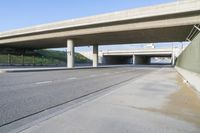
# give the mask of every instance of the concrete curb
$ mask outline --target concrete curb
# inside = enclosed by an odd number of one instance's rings
[[[67,68],[63,67],[65,68],[27,68],[13,69],[8,69],[0,70],[0,73],[10,73],[25,72],[30,72],[45,71],[55,71],[64,70],[68,70],[83,69],[95,69],[90,67],[76,68]]]
[[[6,73],[6,71],[2,70],[0,70],[0,74]]]
[[[90,66],[82,67],[69,68],[65,67],[55,67],[47,68],[49,67],[43,68],[16,68],[4,69],[0,69],[0,73],[10,73],[25,72],[32,72],[47,71],[52,71],[67,70],[85,69],[96,69],[111,68],[127,67],[149,67],[151,68],[160,67],[160,65],[147,65],[149,66],[143,65],[105,65],[107,66],[102,66],[94,67]],[[165,67],[171,67],[170,65],[166,65]]]
[[[179,67],[175,67],[175,68],[182,77],[194,88],[199,92],[200,92],[200,74],[189,71],[185,69]]]
[[[61,67],[45,68],[16,68],[4,69],[0,69],[0,73],[10,73],[25,72],[30,72],[45,71],[54,71],[65,70],[69,70],[84,69],[100,69],[107,68],[111,68],[116,67],[114,68],[121,67],[123,66],[119,65],[118,67],[118,65],[116,66],[104,66],[94,67],[88,66],[90,67],[86,66],[88,67],[77,67],[73,68]],[[126,65],[124,66],[122,67],[130,67],[130,65]]]

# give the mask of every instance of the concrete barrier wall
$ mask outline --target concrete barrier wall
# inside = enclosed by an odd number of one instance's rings
[[[184,69],[197,73],[200,73],[200,35],[199,33],[196,37],[191,43],[180,55],[177,59],[176,66],[177,66]]]
[[[176,65],[176,69],[184,78],[184,79],[188,81],[190,85],[191,85],[200,92],[200,34],[198,34],[188,47],[181,53],[177,59]]]

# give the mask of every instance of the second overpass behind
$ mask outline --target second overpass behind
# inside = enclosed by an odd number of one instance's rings
[[[154,58],[162,58],[164,59],[169,58],[167,59],[171,61],[167,63],[173,64],[174,60],[174,58],[173,49],[139,49],[135,50],[128,50],[114,51],[110,51],[102,52],[102,63],[108,65],[126,64],[137,64],[141,65],[146,64],[152,64],[151,59]]]

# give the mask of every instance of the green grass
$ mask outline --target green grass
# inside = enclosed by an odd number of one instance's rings
[[[66,52],[62,51],[44,50],[38,50],[34,52],[35,58],[35,65],[62,65],[66,64],[67,60]],[[91,61],[89,59],[78,53],[75,53],[75,63],[90,63]],[[10,56],[11,64],[15,65],[16,64],[22,64],[22,56],[20,55],[13,54]],[[32,65],[34,61],[33,60],[33,55],[27,54],[25,54],[24,57],[24,64],[27,65]],[[8,64],[8,55],[6,54],[0,54],[0,64]]]
[[[0,63],[4,63],[2,64],[7,63],[8,57],[7,55],[0,55]]]

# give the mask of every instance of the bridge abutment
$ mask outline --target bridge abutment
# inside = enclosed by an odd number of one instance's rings
[[[185,80],[189,82],[190,84],[191,85],[200,92],[200,59],[200,32],[191,42],[191,44],[186,48],[185,49],[177,58],[176,64],[175,65],[178,72],[183,76]]]

